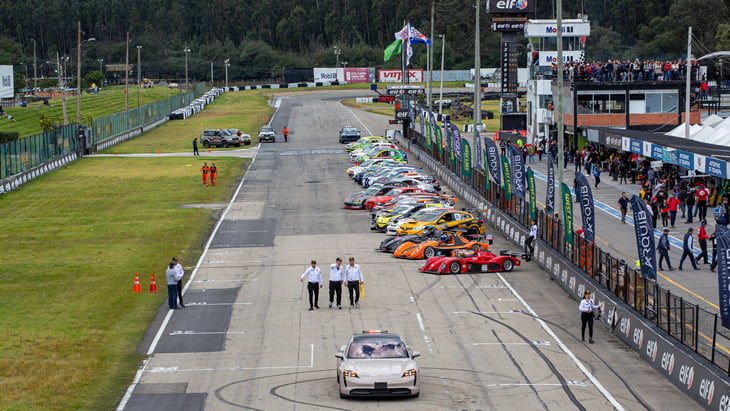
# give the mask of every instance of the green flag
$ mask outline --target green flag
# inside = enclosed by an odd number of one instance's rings
[[[573,245],[573,213],[572,209],[573,203],[573,198],[571,194],[570,189],[565,183],[561,183],[561,188],[563,211],[563,218],[565,234],[565,239],[569,244]]]
[[[401,53],[401,46],[402,40],[398,39],[399,40],[396,40],[387,47],[384,51],[384,61],[389,61],[394,54],[398,54]]]

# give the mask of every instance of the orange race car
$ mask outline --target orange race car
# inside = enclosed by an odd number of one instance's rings
[[[474,236],[473,240],[464,236],[454,235],[451,233],[444,233],[437,239],[427,240],[418,244],[406,242],[396,249],[393,255],[398,258],[417,259],[422,259],[437,256],[450,256],[454,255],[454,251],[467,249],[475,251],[484,250],[488,250],[489,245],[492,241],[492,235],[486,235]]]

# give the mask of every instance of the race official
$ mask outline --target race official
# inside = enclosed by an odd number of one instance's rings
[[[321,270],[317,266],[316,260],[311,260],[311,266],[301,275],[300,282],[303,282],[306,276],[308,280],[308,288],[309,302],[310,306],[309,311],[312,311],[314,308],[319,309],[318,303],[319,289],[322,288],[322,277]]]
[[[168,267],[166,271],[166,276],[168,292],[168,304],[170,309],[177,309],[177,274],[175,270],[175,262],[170,262]]]
[[[335,263],[330,265],[329,282],[329,308],[331,309],[333,305],[335,294],[336,296],[336,304],[338,309],[342,309],[341,304],[342,286],[344,282],[344,268],[342,265],[342,260],[337,256]]]
[[[586,326],[588,326],[589,332],[589,343],[594,344],[593,335],[593,330],[594,314],[593,310],[598,309],[600,306],[594,304],[593,300],[591,298],[591,291],[585,291],[584,296],[580,303],[579,308],[580,313],[581,311],[581,324],[582,322],[581,331],[582,341],[585,341],[585,332]]]
[[[349,259],[349,265],[345,269],[345,278],[348,284],[349,297],[350,301],[350,308],[359,308],[360,289],[360,285],[364,284],[363,279],[363,274],[358,264],[355,264],[355,259],[351,256]]]
[[[183,283],[182,279],[184,275],[184,271],[183,266],[179,263],[177,258],[173,257],[171,262],[175,263],[175,267],[174,267],[178,281],[177,282],[177,294],[179,301],[180,307],[185,308],[185,306],[183,303],[183,294],[182,296]]]

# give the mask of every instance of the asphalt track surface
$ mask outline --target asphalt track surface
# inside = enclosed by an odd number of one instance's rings
[[[360,95],[347,92],[294,93],[284,96],[272,123],[278,131],[286,124],[290,130],[289,143],[278,142],[245,151],[256,156],[230,204],[225,209],[199,262],[182,262],[187,268],[185,293],[186,309],[172,311],[162,307],[139,351],[150,354],[122,399],[118,409],[147,410],[426,409],[486,410],[491,409],[695,409],[699,406],[675,388],[602,326],[596,325],[595,345],[580,342],[578,304],[530,262],[509,273],[495,274],[430,275],[417,272],[421,262],[401,260],[373,250],[384,236],[370,231],[366,212],[342,209],[342,199],[359,188],[343,172],[349,165],[343,147],[337,141],[337,132],[345,124],[354,124],[367,134],[381,134],[387,126],[387,118],[340,105],[339,100]],[[354,333],[367,329],[385,329],[401,335],[419,352],[421,397],[414,399],[340,400],[335,375],[335,352]],[[317,259],[327,282],[328,266],[336,258],[354,256],[364,271],[365,297],[359,309],[327,309],[327,284],[320,293],[319,310],[308,311],[306,285],[298,281],[311,259]],[[492,250],[511,249],[505,239],[496,236]]]

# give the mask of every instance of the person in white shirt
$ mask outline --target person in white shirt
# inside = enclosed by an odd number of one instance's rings
[[[178,279],[177,286],[177,296],[179,300],[179,306],[185,309],[185,305],[183,303],[183,294],[182,296],[183,284],[182,279],[184,275],[184,271],[183,266],[179,263],[177,258],[173,256],[172,262],[176,264],[174,268]]]
[[[591,298],[591,291],[585,291],[583,298],[580,303],[579,308],[580,313],[581,311],[581,321],[582,325],[581,330],[582,341],[585,341],[585,330],[587,324],[589,331],[589,343],[592,344],[594,343],[593,336],[593,327],[594,315],[593,310],[600,308],[600,306],[594,304]]]
[[[344,282],[344,268],[341,264],[342,260],[337,256],[335,263],[330,265],[329,282],[329,308],[331,309],[333,305],[335,295],[336,293],[336,304],[338,309],[342,309],[341,304],[342,286]]]
[[[527,239],[526,240],[525,244],[528,249],[529,254],[530,258],[533,255],[534,251],[534,242],[537,236],[538,232],[538,228],[537,224],[535,220],[532,220],[532,221],[529,234]]]
[[[360,289],[360,285],[364,284],[363,279],[363,274],[359,266],[355,262],[354,257],[349,257],[349,265],[345,269],[345,278],[348,284],[349,297],[350,301],[350,308],[359,308]]]
[[[177,309],[177,285],[178,281],[177,278],[177,274],[175,270],[175,262],[170,262],[166,271],[166,277],[168,289],[168,304],[170,309]]]
[[[308,288],[309,302],[310,306],[309,311],[312,311],[314,308],[319,309],[318,303],[319,289],[322,288],[322,275],[320,269],[316,265],[316,260],[311,260],[311,266],[300,276],[300,282],[304,282],[303,281],[306,276],[308,279]]]

